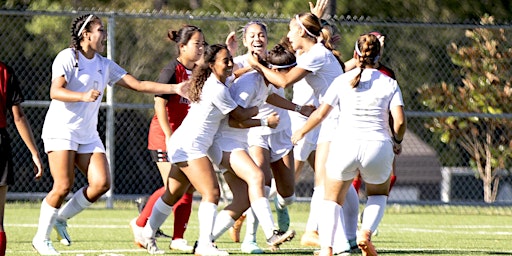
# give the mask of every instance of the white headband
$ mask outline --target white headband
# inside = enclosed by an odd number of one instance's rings
[[[280,69],[289,68],[297,65],[297,64],[295,61],[294,63],[286,65],[277,65],[269,64],[270,68],[276,68]]]
[[[362,57],[362,54],[358,46],[358,41],[356,41],[355,46],[355,52],[356,52],[358,56]],[[374,63],[377,63],[379,59],[380,55],[377,55],[374,59]]]
[[[298,13],[295,17],[297,22],[302,29],[304,29],[307,34],[315,38],[319,37],[317,36],[316,36],[309,31],[302,23],[300,19]]]
[[[80,36],[83,31],[89,22],[90,22],[94,15],[92,14],[90,14],[83,24],[78,32],[77,36]]]

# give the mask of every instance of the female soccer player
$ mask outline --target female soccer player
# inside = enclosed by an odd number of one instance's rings
[[[68,220],[88,207],[110,189],[111,179],[104,146],[97,131],[98,114],[104,89],[115,84],[137,91],[156,94],[161,93],[178,93],[185,96],[184,84],[172,85],[138,80],[113,61],[99,55],[105,49],[106,35],[101,19],[92,14],[75,17],[71,27],[72,45],[58,54],[52,65],[52,80],[50,94],[52,100],[44,122],[42,136],[48,157],[50,169],[54,182],[52,189],[42,202],[39,220],[38,229],[32,241],[32,245],[40,254],[49,255],[55,255],[59,254],[54,248],[50,239],[51,230],[55,227],[62,244],[71,245],[71,239],[66,228]],[[66,204],[61,207],[62,203],[72,188],[75,177],[74,168],[76,167],[88,178],[88,184],[78,190]]]

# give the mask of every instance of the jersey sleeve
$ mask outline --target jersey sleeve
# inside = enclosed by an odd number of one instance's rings
[[[403,99],[400,87],[398,85],[394,79],[394,90],[391,99],[389,107],[401,106],[405,106],[404,105]]]
[[[115,84],[127,74],[127,71],[121,67],[116,63],[114,61],[104,58],[107,60],[108,60],[109,66],[109,75],[108,84],[111,85]]]
[[[9,108],[15,105],[17,105],[21,104],[24,100],[23,95],[20,88],[20,83],[12,68],[8,67],[8,72],[10,75],[9,80],[7,86],[7,90],[8,94],[7,99],[7,107]]]
[[[175,77],[176,71],[176,67],[178,63],[177,61],[172,61],[172,62],[162,69],[159,75],[157,82],[160,83],[168,84],[172,84],[176,83],[176,75]],[[170,98],[170,94],[158,94],[154,96],[156,97],[160,97],[168,100]]]
[[[68,49],[62,50],[56,57],[53,62],[52,67],[52,75],[51,79],[52,81],[57,78],[60,77],[64,76],[65,80],[69,82],[73,73],[78,67],[74,67],[77,61],[73,49],[69,48]]]
[[[212,100],[213,104],[225,115],[229,114],[232,110],[234,110],[238,105],[232,97],[228,89],[224,86],[220,87],[219,85],[220,88]]]
[[[317,51],[313,50],[311,50],[297,57],[297,67],[307,70],[313,73],[314,73],[320,69],[321,69],[324,64],[325,59],[324,58],[324,57],[317,54]]]

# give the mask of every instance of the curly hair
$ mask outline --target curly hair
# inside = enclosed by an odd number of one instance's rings
[[[190,79],[190,87],[188,93],[189,98],[191,102],[199,102],[201,99],[201,95],[204,84],[212,72],[210,65],[215,63],[217,57],[217,53],[224,49],[229,52],[228,47],[224,44],[214,44],[212,45],[208,45],[205,49],[203,57],[204,61],[199,65],[198,65],[193,69],[192,76]]]

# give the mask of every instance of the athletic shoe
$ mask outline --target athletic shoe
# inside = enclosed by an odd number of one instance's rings
[[[274,230],[273,235],[269,238],[267,240],[267,244],[270,246],[278,246],[283,243],[289,241],[290,241],[294,238],[295,234],[295,231],[293,230],[289,230],[285,232],[277,230]]]
[[[134,244],[139,247],[142,248],[144,248],[144,240],[142,236],[143,227],[139,227],[136,223],[137,218],[135,218],[130,221],[130,226],[132,233],[134,237]]]
[[[154,238],[145,238],[145,242],[144,246],[149,254],[153,254],[151,255],[158,254],[164,254],[165,252],[164,250],[160,250],[157,245],[156,243],[156,239]]]
[[[264,252],[257,244],[257,243],[253,241],[247,242],[244,241],[241,245],[241,250],[243,253],[252,254],[263,254]]]
[[[209,245],[204,246],[196,247],[194,251],[194,255],[197,256],[226,256],[230,254],[226,251],[220,250],[212,243],[207,244]]]
[[[164,238],[172,238],[172,236],[165,234],[160,228],[158,229],[157,230],[155,236],[157,238],[163,237]]]
[[[52,243],[51,240],[44,240],[40,242],[33,240],[32,243],[33,248],[41,255],[60,255],[60,253],[54,248]]]
[[[349,239],[350,251],[351,253],[360,254],[361,254],[361,250],[358,246],[356,239],[351,239],[350,241]]]
[[[358,246],[361,250],[363,256],[376,256],[378,255],[371,241],[371,230],[363,230],[359,232],[357,239],[357,242]]]
[[[274,197],[274,200],[276,207],[275,207],[277,215],[278,224],[279,230],[286,231],[289,229],[290,222],[290,218],[288,210],[289,209],[285,206],[281,209],[279,209],[277,197]]]
[[[142,196],[134,200],[136,204],[139,214],[141,213],[147,202],[147,200],[150,198],[147,196]]]
[[[246,217],[246,215],[241,215],[235,222],[233,226],[229,229],[229,235],[233,241],[237,243],[240,242],[240,233],[242,225]]]
[[[54,228],[57,232],[57,237],[60,241],[61,244],[68,246],[70,246],[72,241],[67,231],[67,221],[65,220],[57,219],[56,224],[55,222]]]
[[[309,246],[320,247],[319,235],[317,231],[307,231],[302,235],[301,240],[301,245],[304,246]]]
[[[172,250],[177,250],[185,252],[192,252],[194,247],[187,244],[187,240],[183,239],[173,239],[175,240],[171,240],[169,247]]]

